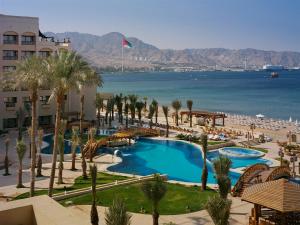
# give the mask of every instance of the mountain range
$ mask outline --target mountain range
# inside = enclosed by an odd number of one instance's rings
[[[127,40],[134,46],[130,49],[124,49],[124,67],[129,68],[142,68],[149,69],[158,68],[158,69],[170,67],[192,67],[197,69],[210,68],[215,68],[216,64],[220,68],[244,68],[246,63],[246,68],[253,69],[263,68],[261,67],[266,64],[281,65],[291,68],[300,66],[300,53],[289,51],[270,51],[247,48],[248,49],[237,49],[239,50],[220,48],[188,49],[179,50],[167,49],[160,49],[137,38],[128,36]],[[109,67],[117,69],[121,67],[122,54],[121,41],[126,36],[117,32],[113,32],[100,36],[85,33],[71,32],[58,33],[46,32],[46,36],[52,36],[57,39],[70,38],[71,42],[72,48],[80,53],[84,57],[94,66],[98,68],[105,68]]]

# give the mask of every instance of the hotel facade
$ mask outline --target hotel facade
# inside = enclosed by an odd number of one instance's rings
[[[26,112],[25,108],[26,104],[30,105],[29,92],[25,90],[18,89],[16,90],[5,86],[3,81],[10,75],[6,73],[16,69],[16,64],[27,57],[35,54],[45,58],[61,49],[71,50],[71,44],[69,39],[65,39],[61,41],[56,40],[52,37],[47,37],[39,31],[39,19],[36,17],[13,16],[0,14],[0,74],[1,84],[0,91],[0,130],[5,130],[17,127],[17,111],[21,108],[25,111],[26,117],[24,126],[28,126],[30,123],[31,112]],[[37,104],[38,126],[50,126],[54,124],[56,106],[54,101],[48,102],[52,90],[39,90],[38,94],[39,98]],[[78,119],[80,108],[80,94],[76,91],[70,90],[65,97],[64,112],[69,121]],[[96,86],[91,87],[84,87],[82,93],[85,99],[84,106],[84,112],[85,120],[91,121],[96,119],[96,110],[95,106]]]

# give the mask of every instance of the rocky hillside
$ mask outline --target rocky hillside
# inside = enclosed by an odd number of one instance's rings
[[[129,68],[139,68],[143,67],[147,68],[158,67],[185,66],[192,66],[198,68],[212,67],[216,65],[226,67],[239,68],[243,68],[246,58],[248,68],[260,68],[265,64],[270,64],[283,65],[289,67],[300,67],[300,53],[285,51],[281,52],[271,51],[266,51],[254,49],[245,49],[235,50],[219,48],[197,49],[171,50],[173,49],[159,49],[136,38],[131,37],[126,39],[132,43],[133,48],[129,49],[124,49],[124,65]],[[46,32],[46,35],[61,39],[67,37],[71,39],[72,47],[81,54],[95,66],[100,68],[107,67],[112,67],[119,68],[121,64],[121,41],[124,36],[120,33],[114,32],[99,36],[88,34],[75,32],[55,33]]]

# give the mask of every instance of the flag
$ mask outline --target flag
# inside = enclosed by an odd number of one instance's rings
[[[124,38],[123,37],[122,43],[122,47],[131,48],[132,48],[132,44]]]

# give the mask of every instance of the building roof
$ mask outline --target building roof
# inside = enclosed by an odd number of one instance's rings
[[[242,195],[242,200],[263,206],[272,209],[282,212],[300,212],[300,185],[283,178],[278,180],[257,184],[250,187],[246,188]]]

